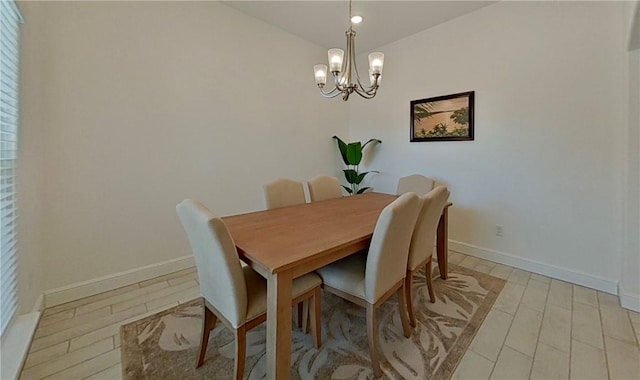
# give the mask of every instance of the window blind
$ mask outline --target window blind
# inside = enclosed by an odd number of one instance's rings
[[[19,26],[23,21],[15,3],[11,0],[0,0],[0,7],[0,336],[4,333],[6,328],[16,312],[18,302],[17,279],[17,235],[16,190],[17,138],[19,115],[18,109],[19,47]]]

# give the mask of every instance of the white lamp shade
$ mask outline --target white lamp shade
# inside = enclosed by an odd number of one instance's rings
[[[368,57],[369,59],[369,67],[373,75],[374,74],[382,74],[383,67],[384,63],[384,54],[380,52],[373,52],[375,53],[370,53]]]
[[[342,72],[342,65],[344,57],[344,50],[335,48],[328,50],[328,57],[330,70],[333,74],[333,72]]]
[[[315,81],[317,85],[324,85],[326,84],[327,76],[327,69],[328,69],[326,65],[318,64],[320,65],[315,65],[313,66],[315,78]]]

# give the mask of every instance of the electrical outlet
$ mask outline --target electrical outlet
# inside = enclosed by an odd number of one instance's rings
[[[502,237],[503,235],[503,225],[497,224],[496,225],[496,236]]]

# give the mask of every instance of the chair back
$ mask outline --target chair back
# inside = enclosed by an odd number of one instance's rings
[[[205,206],[198,202],[190,199],[186,199],[176,206],[177,213],[187,234],[195,259],[201,292],[204,298],[211,304],[235,327],[239,327],[246,321],[247,309],[247,290],[244,275],[234,242],[224,222],[208,210]]]
[[[416,193],[406,193],[384,208],[379,217],[375,227],[366,261],[365,284],[365,298],[367,302],[374,304],[378,300],[390,289],[405,277],[407,264],[409,246],[417,217],[420,210],[420,199]]]
[[[343,196],[341,184],[337,178],[325,175],[319,175],[308,181],[309,194],[311,202],[320,201],[328,199],[338,198]]]
[[[434,187],[434,180],[430,178],[417,174],[399,178],[396,194],[399,195],[403,194],[407,192],[414,192],[418,194],[425,194],[431,191]]]
[[[436,239],[436,234],[438,223],[444,207],[449,197],[450,193],[448,189],[444,186],[439,186],[428,193],[420,197],[422,202],[422,206],[416,222],[411,241],[407,268],[412,271],[416,269],[428,259],[432,255]]]
[[[278,179],[269,183],[268,183],[263,186],[266,205],[267,209],[271,209],[296,205],[306,203],[306,199],[305,197],[303,183],[287,179]]]

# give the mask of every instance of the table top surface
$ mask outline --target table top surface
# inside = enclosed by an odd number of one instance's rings
[[[270,273],[277,273],[299,265],[317,256],[367,241],[371,239],[378,217],[383,209],[398,197],[394,195],[370,192],[362,195],[345,197],[316,202],[226,217],[223,218],[234,240],[241,258],[252,265]]]

